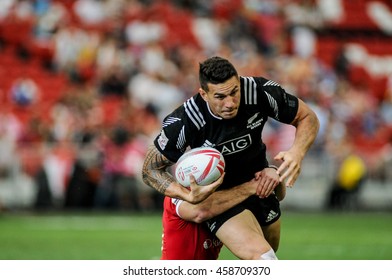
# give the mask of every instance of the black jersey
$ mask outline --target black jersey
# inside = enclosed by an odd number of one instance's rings
[[[268,165],[265,145],[262,140],[262,130],[268,118],[273,118],[283,123],[292,123],[298,109],[298,99],[284,90],[278,83],[261,77],[240,77],[241,91],[241,99],[237,116],[226,120],[214,115],[200,94],[191,97],[164,119],[161,132],[155,139],[154,144],[163,155],[173,162],[177,161],[187,148],[205,147],[214,147],[222,153],[226,161],[225,178],[220,188],[229,188],[250,180],[254,177],[255,172],[260,171]]]

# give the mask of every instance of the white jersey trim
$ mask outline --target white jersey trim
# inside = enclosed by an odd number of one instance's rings
[[[193,98],[189,98],[184,104],[185,111],[188,116],[194,124],[198,129],[199,130],[206,124],[205,120]]]
[[[176,148],[180,150],[183,150],[184,147],[186,142],[185,133],[185,126],[183,126],[179,134],[176,145]]]
[[[176,122],[181,120],[180,118],[172,117],[168,117],[170,118],[166,118],[168,119],[164,121],[162,126],[163,128],[172,124]]]
[[[263,85],[266,86],[279,86],[280,88],[280,84],[274,81],[270,80],[268,81]]]
[[[245,104],[252,105],[256,105],[258,100],[257,99],[257,85],[253,77],[242,77],[244,81],[244,90],[245,100]]]
[[[279,120],[279,113],[278,106],[276,101],[268,92],[264,91],[267,96],[270,106],[273,110],[275,115],[275,119],[278,120]]]
[[[176,207],[176,214],[181,218],[182,218],[180,214],[179,213],[179,206],[180,206],[182,202],[183,202],[185,201],[176,198],[172,198],[171,201]]]
[[[211,115],[212,116],[217,119],[222,120],[222,118],[217,116],[212,112],[208,102],[206,102],[207,107],[209,112]]]

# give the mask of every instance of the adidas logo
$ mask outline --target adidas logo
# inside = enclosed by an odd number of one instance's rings
[[[271,210],[270,211],[267,217],[266,222],[269,222],[278,216],[278,213],[274,212],[276,211]]]
[[[212,148],[216,146],[216,145],[207,140],[205,140],[205,141],[201,147],[212,147]]]
[[[209,227],[212,232],[216,226],[216,222],[213,222],[212,224],[209,222],[207,222],[207,226]]]

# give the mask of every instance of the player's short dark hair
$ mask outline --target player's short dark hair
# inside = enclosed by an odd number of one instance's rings
[[[228,60],[217,56],[215,56],[210,58],[199,64],[199,81],[202,89],[208,92],[208,83],[217,84],[222,83],[226,81],[234,76],[238,76],[237,70],[235,68]]]

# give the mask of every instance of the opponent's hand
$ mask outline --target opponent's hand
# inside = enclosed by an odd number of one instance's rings
[[[221,177],[220,177],[214,182],[208,185],[202,186],[198,185],[193,175],[190,175],[190,192],[188,193],[188,197],[186,200],[192,204],[196,204],[204,200],[209,196],[222,184],[225,174],[224,172]]]
[[[296,181],[300,173],[301,169],[301,165],[303,158],[303,156],[299,153],[289,150],[291,151],[283,151],[278,153],[274,158],[274,159],[278,161],[282,161],[282,163],[279,167],[277,171],[276,171],[279,176],[279,181],[283,183],[285,181],[286,181],[285,185],[288,187],[292,187]]]
[[[274,190],[276,186],[280,183],[279,181],[279,177],[275,169],[267,167],[262,170],[256,173],[255,174],[255,178],[258,182],[258,186],[256,192],[256,193],[260,198],[264,198],[269,196]]]

